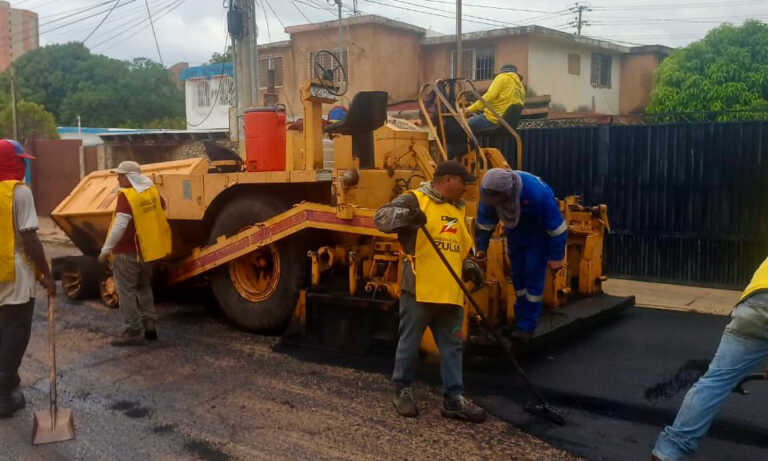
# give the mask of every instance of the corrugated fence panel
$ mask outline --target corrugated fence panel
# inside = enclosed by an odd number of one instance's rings
[[[582,195],[585,204],[607,203],[612,227],[606,243],[606,272],[611,275],[670,282],[739,288],[745,285],[756,268],[768,254],[768,122],[732,122],[728,123],[684,123],[653,125],[571,127],[520,130],[523,141],[523,168],[540,176],[553,188],[558,196]],[[482,140],[483,144],[500,148],[514,166],[515,143],[511,137],[501,136]]]

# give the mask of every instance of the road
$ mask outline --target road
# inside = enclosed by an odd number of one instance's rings
[[[77,441],[44,447],[30,447],[31,411],[46,406],[45,303],[38,299],[31,343],[22,368],[22,383],[31,405],[11,420],[0,420],[0,459],[18,460],[81,459],[155,459],[403,459],[422,458],[567,460],[579,457],[592,460],[646,460],[660,428],[671,421],[685,392],[705,368],[715,349],[727,317],[634,307],[610,323],[523,361],[524,367],[566,415],[569,424],[561,428],[533,418],[519,409],[528,396],[505,362],[481,357],[467,358],[464,376],[468,393],[493,414],[489,422],[479,426],[443,419],[440,415],[439,368],[433,364],[424,364],[416,390],[424,413],[417,419],[402,419],[392,412],[390,379],[393,351],[383,349],[362,357],[283,345],[278,338],[255,335],[236,330],[214,307],[205,290],[189,290],[180,298],[159,300],[161,340],[155,346],[114,349],[107,344],[118,326],[117,313],[90,301],[75,304],[59,296],[60,405],[74,409],[78,436]],[[730,398],[696,460],[768,459],[768,420],[762,410],[768,402],[768,386],[753,382],[751,395]],[[50,252],[60,256],[65,250],[53,247]]]

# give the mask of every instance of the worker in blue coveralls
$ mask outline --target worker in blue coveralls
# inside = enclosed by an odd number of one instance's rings
[[[547,266],[554,270],[562,268],[567,238],[567,225],[560,211],[552,189],[538,177],[526,172],[495,168],[488,171],[483,177],[480,188],[480,202],[478,207],[476,241],[477,257],[482,260],[485,256],[491,236],[499,220],[504,226],[511,269],[511,276],[516,292],[515,314],[516,324],[510,336],[523,342],[530,340],[538,324],[542,310],[542,297],[546,276]]]

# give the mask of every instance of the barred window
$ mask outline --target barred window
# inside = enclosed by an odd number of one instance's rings
[[[495,60],[495,54],[494,49],[467,49],[463,50],[463,70],[464,78],[471,80],[492,80],[494,76]],[[456,51],[453,49],[450,56],[451,78],[456,78]]]
[[[197,105],[200,107],[207,107],[211,105],[210,90],[210,82],[204,79],[197,82],[196,86],[197,100]]]
[[[232,106],[235,105],[235,87],[233,78],[226,76],[219,80],[218,95],[219,100],[219,104],[224,105],[228,105]]]
[[[580,61],[580,54],[568,54],[568,73],[572,75],[580,75],[580,68],[581,70]]]
[[[261,56],[259,60],[259,86],[262,88],[269,88],[271,83],[276,87],[282,87],[284,83],[283,56]]]
[[[594,88],[611,88],[611,74],[612,56],[594,53],[592,54],[591,71],[591,83]]]

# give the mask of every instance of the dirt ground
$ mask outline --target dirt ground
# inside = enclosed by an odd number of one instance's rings
[[[279,339],[239,332],[214,309],[205,294],[191,293],[184,302],[159,302],[161,340],[150,347],[112,348],[108,343],[118,328],[118,314],[93,301],[76,303],[57,296],[58,314],[59,405],[74,410],[77,440],[38,448],[30,445],[33,412],[47,407],[46,304],[40,297],[37,302],[32,337],[21,371],[23,388],[29,405],[10,419],[0,420],[0,460],[66,460],[287,459],[472,459],[569,460],[578,458],[557,449],[493,416],[482,426],[442,418],[439,412],[441,397],[439,387],[421,382],[415,387],[423,411],[418,419],[405,419],[395,414],[391,402],[393,391],[388,377],[392,358],[379,356],[371,367],[362,359],[352,360],[326,352],[297,350],[279,345]],[[50,257],[70,253],[72,248],[47,244]]]

